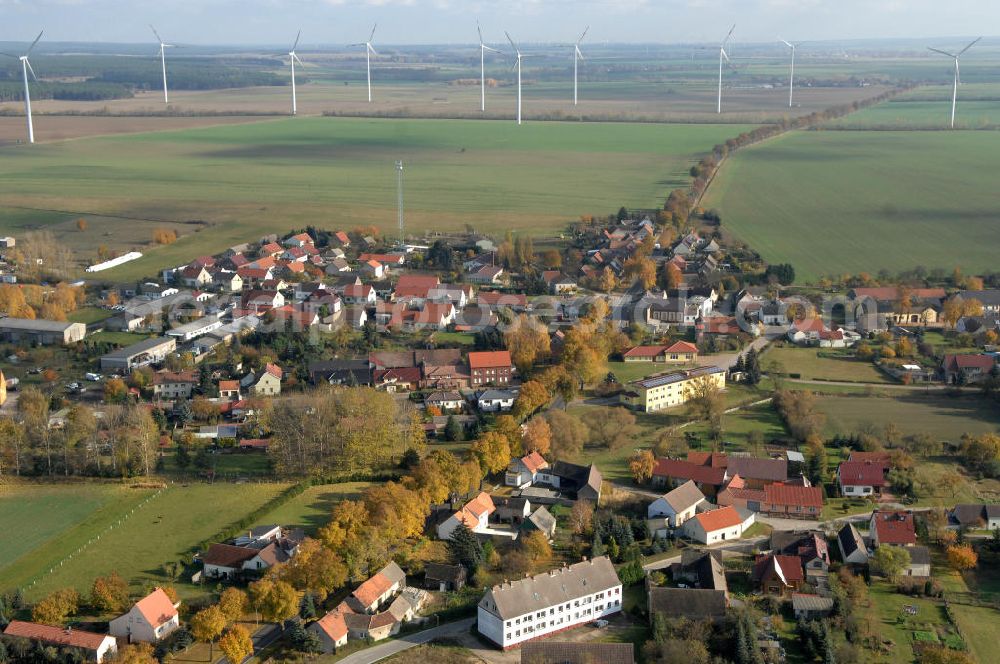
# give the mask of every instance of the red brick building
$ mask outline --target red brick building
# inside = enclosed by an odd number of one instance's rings
[[[510,383],[513,372],[511,357],[509,351],[492,351],[490,352],[469,352],[468,362],[470,370],[472,387],[476,387],[489,384],[496,385],[505,385]]]

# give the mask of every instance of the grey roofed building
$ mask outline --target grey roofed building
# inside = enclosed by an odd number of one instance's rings
[[[783,482],[788,479],[788,461],[784,459],[773,459],[731,456],[728,460],[727,470],[730,476],[738,474],[745,479],[779,482]]]
[[[315,384],[324,382],[337,385],[348,385],[355,384],[361,386],[372,386],[372,372],[366,359],[339,359],[323,361],[311,362],[308,366],[310,380]]]
[[[602,592],[621,586],[621,582],[613,565],[607,556],[597,558],[511,582],[496,585],[489,589],[479,603],[479,607],[486,607],[491,603],[496,606],[495,614],[502,620],[510,619]]]
[[[443,591],[451,591],[458,590],[465,586],[467,578],[467,571],[465,567],[461,565],[456,565],[433,563],[427,563],[424,568],[425,576],[425,585],[431,588]]]
[[[796,616],[805,618],[825,616],[832,612],[834,605],[834,601],[832,597],[825,597],[813,594],[793,593],[792,598],[793,611]]]
[[[595,465],[584,466],[561,461],[557,461],[550,467],[549,474],[560,477],[559,490],[575,492],[577,499],[589,500],[596,503],[600,498],[603,481],[603,477]]]
[[[931,556],[928,547],[917,545],[905,547],[905,550],[910,553],[911,568],[919,566],[925,566],[929,569],[931,562]]]
[[[725,618],[728,602],[725,590],[677,588],[656,587],[649,587],[648,600],[648,610],[651,621],[655,614],[660,614],[669,619],[678,618],[685,618],[691,620],[698,620],[707,619],[715,621]]]
[[[837,536],[839,546],[843,562],[847,563],[860,564],[867,562],[868,556],[868,549],[858,529],[852,524],[849,523],[842,527]]]
[[[521,664],[634,664],[634,645],[629,643],[562,642],[544,641],[528,641],[521,646]]]
[[[681,562],[671,567],[671,572],[674,580],[684,580],[701,589],[718,590],[728,592],[728,586],[725,574],[725,569],[721,561],[721,550],[705,551],[700,549],[686,548],[682,551]]]
[[[990,527],[1000,521],[1000,505],[970,504],[957,504],[949,516],[950,520],[961,526],[977,528],[982,527]]]
[[[689,480],[664,495],[663,499],[673,508],[676,513],[682,512],[692,507],[705,500],[705,496],[692,480]]]
[[[555,517],[542,505],[527,517],[522,526],[522,529],[531,530],[537,530],[543,532],[549,540],[554,537],[557,524]]]
[[[116,350],[101,357],[100,362],[102,370],[115,369],[120,369],[127,372],[134,368],[161,361],[171,352],[176,349],[176,339],[172,337],[157,337],[144,340],[121,349]]]
[[[0,320],[0,339],[11,342],[31,342],[43,345],[56,344],[64,345],[82,340],[86,334],[86,325],[82,323],[59,321],[5,317]]]

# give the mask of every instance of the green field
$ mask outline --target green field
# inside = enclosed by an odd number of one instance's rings
[[[818,409],[826,414],[826,429],[829,434],[849,434],[861,431],[870,424],[879,429],[889,422],[894,423],[904,435],[925,432],[940,440],[958,442],[963,433],[978,434],[997,431],[1000,427],[1000,416],[994,403],[977,397],[953,397],[911,393],[906,395],[874,398],[855,396],[818,395],[816,401]]]
[[[944,129],[950,125],[952,86],[923,86],[898,96],[887,102],[829,122],[825,126],[829,128],[878,129]],[[956,115],[956,129],[997,129],[1000,125],[1000,88],[995,84],[971,84],[960,87]]]
[[[127,281],[243,241],[312,224],[331,229],[373,224],[387,230],[396,226],[395,159],[405,161],[407,231],[463,229],[467,225],[497,234],[509,229],[552,236],[583,214],[607,214],[621,207],[659,207],[670,189],[688,184],[688,167],[717,143],[748,128],[740,125],[681,125],[568,123],[531,123],[520,127],[508,122],[299,118],[249,124],[87,139],[34,146],[32,150],[0,148],[0,232],[16,233],[54,223],[62,240],[80,247],[86,234],[67,227],[67,214],[128,217],[120,221],[127,247],[147,252],[147,257],[101,275]],[[163,221],[194,222],[180,231],[181,239],[167,248],[150,245],[152,233]],[[114,236],[97,238],[114,244]]]
[[[783,374],[798,374],[803,379],[812,379],[853,382],[876,383],[891,382],[869,362],[865,362],[854,359],[849,352],[841,352],[833,349],[801,348],[789,346],[778,347],[773,345],[765,353],[762,360],[769,370],[774,362]]]
[[[1000,132],[818,131],[792,133],[741,151],[726,162],[704,201],[704,206],[720,209],[724,228],[756,249],[771,263],[789,262],[795,267],[798,282],[812,281],[823,275],[911,269],[919,265],[949,269],[959,264],[967,273],[995,268],[995,244],[1000,221],[996,211],[994,172],[1000,145]]]
[[[303,527],[308,534],[313,534],[321,527],[329,523],[332,509],[338,502],[357,498],[367,488],[373,484],[369,482],[347,482],[347,483],[313,486],[308,488],[301,494],[258,519],[255,525],[274,524],[291,527]]]
[[[150,582],[166,583],[161,570],[164,563],[191,559],[192,548],[278,495],[286,484],[219,484],[172,485],[143,505],[138,504],[154,491],[147,489],[130,489],[120,486],[18,487],[7,490],[3,499],[6,503],[0,513],[0,527],[5,533],[35,531],[40,533],[30,545],[18,544],[18,557],[0,571],[0,587],[18,587],[36,580],[25,592],[30,600],[66,585],[87,590],[94,577],[116,570],[136,588]],[[89,500],[90,508],[84,509],[75,505]],[[69,521],[66,512],[78,516]]]

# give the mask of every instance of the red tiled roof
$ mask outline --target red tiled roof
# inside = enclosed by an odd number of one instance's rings
[[[481,291],[476,298],[482,305],[493,306],[525,307],[528,303],[525,295],[521,293],[505,293],[498,291]]]
[[[349,239],[348,234],[342,231],[337,231],[339,232],[334,233],[334,237],[342,244],[349,244]]]
[[[202,558],[203,563],[221,567],[234,568],[240,567],[244,562],[251,559],[257,554],[257,550],[226,544],[216,543],[211,545]]]
[[[698,483],[720,486],[724,482],[726,470],[722,468],[713,468],[679,460],[662,458],[657,460],[653,473],[656,476],[668,477],[681,480],[693,480]]]
[[[279,365],[271,363],[267,363],[264,368],[264,372],[271,374],[277,378],[281,379],[283,375],[283,371]]]
[[[996,360],[993,355],[977,354],[947,354],[944,359],[944,367],[951,370],[972,369],[979,369],[985,372],[990,371],[993,367]]]
[[[738,525],[743,521],[736,509],[729,506],[698,514],[694,517],[706,532],[708,533]]]
[[[534,451],[529,454],[521,458],[521,461],[530,472],[534,473],[541,469],[548,467],[548,462],[536,451]]]
[[[882,487],[886,485],[885,476],[885,466],[877,462],[863,461],[848,461],[840,463],[838,474],[842,485]]]
[[[772,505],[809,507],[822,508],[823,504],[822,490],[818,487],[811,487],[795,486],[784,484],[769,484],[764,487],[765,502]]]
[[[177,615],[177,610],[173,603],[164,591],[160,588],[156,588],[150,594],[136,602],[135,606],[148,623],[155,628],[171,620]]]
[[[814,332],[818,333],[826,331],[826,327],[822,320],[818,318],[809,318],[811,319],[796,320],[793,324],[797,331],[806,332]]]
[[[666,353],[678,353],[680,354],[689,353],[698,354],[698,347],[688,342],[682,341],[678,341],[666,349]]]
[[[917,543],[912,512],[892,511],[887,512],[877,510],[872,514],[872,519],[875,523],[875,529],[879,545],[887,544],[910,545]]]
[[[348,635],[348,629],[345,620],[345,614],[353,612],[347,604],[343,602],[340,605],[325,615],[317,621],[318,627],[335,643]]]
[[[387,382],[394,380],[402,382],[417,384],[421,379],[422,375],[420,367],[401,367],[397,368],[390,368],[382,370],[378,370],[374,372],[374,380],[376,384]]]
[[[97,651],[108,637],[107,635],[22,621],[14,620],[9,623],[4,632],[5,636],[18,637],[66,646],[74,647],[93,651]]]
[[[666,350],[666,346],[660,345],[647,345],[645,346],[637,346],[626,351],[622,356],[626,358],[635,357],[655,357],[660,355]]]
[[[470,352],[468,358],[470,369],[475,369],[501,367],[509,367],[512,365],[510,351],[484,351],[482,352]]]
[[[240,387],[240,384],[238,380],[220,380],[218,383],[218,387],[219,391],[238,391]]]
[[[687,457],[688,462],[703,466],[707,466],[715,468],[727,468],[728,464],[728,458],[725,453],[711,452],[689,451]]]
[[[172,372],[168,371],[161,371],[153,373],[153,384],[157,385],[181,383],[189,383],[193,384],[198,382],[193,371]]]
[[[753,575],[756,580],[760,581],[769,568],[773,568],[776,572],[780,570],[780,574],[789,585],[795,581],[801,581],[805,579],[802,561],[796,556],[779,555],[771,554],[761,556],[756,560]]]
[[[364,607],[370,607],[392,586],[392,582],[380,572],[379,572],[360,585],[352,594]]]
[[[395,287],[394,292],[396,297],[413,296],[415,297],[426,298],[429,290],[436,287],[440,284],[440,280],[435,276],[408,274],[403,274],[399,279]]]
[[[352,284],[345,287],[344,292],[345,297],[350,297],[354,298],[361,297],[366,297],[372,292],[372,286],[367,284]]]

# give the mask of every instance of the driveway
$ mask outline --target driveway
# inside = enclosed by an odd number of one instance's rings
[[[472,625],[476,622],[476,618],[468,618],[456,622],[448,623],[429,629],[407,635],[397,639],[386,641],[350,655],[340,660],[340,664],[372,664],[386,658],[404,651],[415,646],[427,643],[438,638],[447,637],[457,637],[468,632]]]

